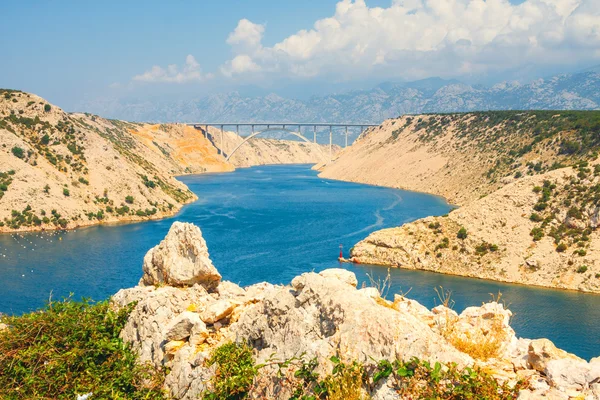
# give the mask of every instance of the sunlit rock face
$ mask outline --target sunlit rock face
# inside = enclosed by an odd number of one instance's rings
[[[316,371],[323,376],[332,370],[331,357],[335,356],[348,362],[357,361],[366,365],[381,360],[409,360],[414,357],[431,362],[455,363],[462,367],[480,366],[501,383],[515,384],[520,380],[530,385],[519,393],[519,399],[565,398],[599,399],[600,363],[597,358],[588,362],[557,348],[547,339],[532,340],[517,338],[509,323],[511,312],[496,302],[468,308],[460,314],[442,305],[430,310],[413,300],[396,294],[393,302],[380,297],[380,288],[356,288],[356,276],[350,271],[334,269],[297,276],[287,287],[261,283],[244,288],[222,280],[211,262],[200,229],[192,224],[175,223],[163,241],[146,255],[141,286],[119,291],[112,299],[113,307],[120,307],[136,302],[121,336],[138,354],[140,362],[166,369],[165,388],[174,399],[197,399],[207,390],[216,369],[205,364],[216,347],[229,342],[245,342],[252,347],[256,363],[265,363],[247,398],[289,399],[295,387],[284,380],[272,360],[281,361],[295,357],[318,360]],[[376,400],[400,398],[385,378],[369,395]]]

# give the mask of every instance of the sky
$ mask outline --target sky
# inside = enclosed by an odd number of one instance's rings
[[[528,80],[561,72],[573,72],[600,64],[600,0],[274,0],[168,1],[138,0],[118,1],[0,1],[0,55],[0,87],[19,89],[35,93],[67,109],[83,102],[105,97],[170,97],[197,96],[233,90],[276,93],[300,98],[326,91],[339,91],[368,87],[384,81],[406,81],[435,77],[458,79],[470,83],[490,84],[505,80]]]

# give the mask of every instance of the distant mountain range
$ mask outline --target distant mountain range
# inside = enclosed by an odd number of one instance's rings
[[[405,83],[383,83],[369,90],[359,90],[324,96],[316,96],[304,101],[286,98],[273,94],[257,97],[247,97],[235,92],[182,101],[159,101],[114,99],[89,102],[80,105],[80,109],[106,117],[134,121],[156,122],[231,121],[263,122],[268,121],[295,122],[354,122],[379,123],[385,119],[405,114],[483,110],[532,109],[600,109],[600,66],[579,73],[559,75],[525,84],[514,82],[505,82],[489,87],[467,85],[459,81],[434,78]]]

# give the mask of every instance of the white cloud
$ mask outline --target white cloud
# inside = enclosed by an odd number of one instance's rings
[[[191,82],[197,82],[202,81],[211,77],[211,74],[206,75],[202,74],[200,65],[192,55],[187,55],[185,65],[180,69],[176,64],[169,65],[166,69],[159,66],[154,66],[149,70],[139,75],[133,77],[133,81],[150,82],[184,83]]]
[[[486,75],[522,69],[534,70],[541,67],[575,65],[588,65],[600,62],[600,8],[597,0],[526,0],[517,6],[506,0],[390,0],[389,7],[369,7],[364,0],[339,0],[333,15],[316,21],[311,29],[304,29],[288,36],[271,46],[265,46],[263,42],[266,26],[241,19],[226,40],[232,51],[231,59],[223,63],[218,72],[222,77],[257,82],[263,79],[321,77],[338,81],[359,79],[368,77],[418,79],[432,76],[451,77]],[[194,56],[188,55],[184,67],[170,65],[166,68],[155,66],[142,74],[134,77],[133,81],[185,83],[210,79],[213,74],[203,74]]]
[[[333,16],[316,21],[312,29],[298,31],[270,47],[262,46],[265,27],[242,19],[227,41],[232,47],[235,56],[220,69],[225,76],[249,74],[253,76],[259,71],[291,77],[331,76],[337,79],[353,79],[375,74],[413,79],[431,76],[458,76],[468,74],[486,74],[528,66],[540,66],[599,62],[600,34],[600,8],[595,0],[528,0],[516,6],[507,0],[392,0],[388,8],[370,7],[362,0],[343,0],[338,2]]]
[[[227,43],[235,47],[240,47],[243,49],[254,49],[260,46],[263,36],[265,28],[264,25],[256,24],[246,19],[243,19],[239,21],[237,26],[233,32],[228,36]]]
[[[249,55],[243,54],[237,56],[230,61],[225,65],[221,67],[222,74],[228,77],[232,77],[233,75],[237,75],[250,72],[257,72],[261,70],[260,66],[255,63]]]

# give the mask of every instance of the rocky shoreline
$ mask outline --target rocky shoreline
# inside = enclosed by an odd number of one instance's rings
[[[518,388],[518,399],[571,399],[575,398],[600,399],[600,357],[588,362],[556,348],[548,339],[518,339],[509,324],[511,312],[496,302],[468,308],[460,314],[443,305],[430,310],[411,299],[398,295],[391,300],[382,298],[377,287],[358,288],[355,274],[341,269],[331,269],[316,273],[305,273],[293,279],[290,285],[282,286],[260,283],[243,288],[223,280],[210,260],[207,247],[199,228],[191,224],[175,222],[164,240],[144,257],[144,274],[138,287],[120,290],[111,300],[114,308],[136,302],[121,336],[138,354],[140,363],[150,362],[155,368],[166,370],[165,387],[174,399],[196,399],[214,385],[215,366],[207,363],[218,347],[230,342],[250,345],[255,362],[263,366],[248,389],[248,398],[289,399],[293,390],[294,363],[288,363],[290,381],[281,378],[281,370],[273,360],[305,359],[316,360],[315,373],[328,371],[337,360],[364,366],[384,360],[391,362],[416,358],[429,362],[486,370],[500,384]],[[361,387],[366,399],[405,399],[390,375],[371,388]]]

